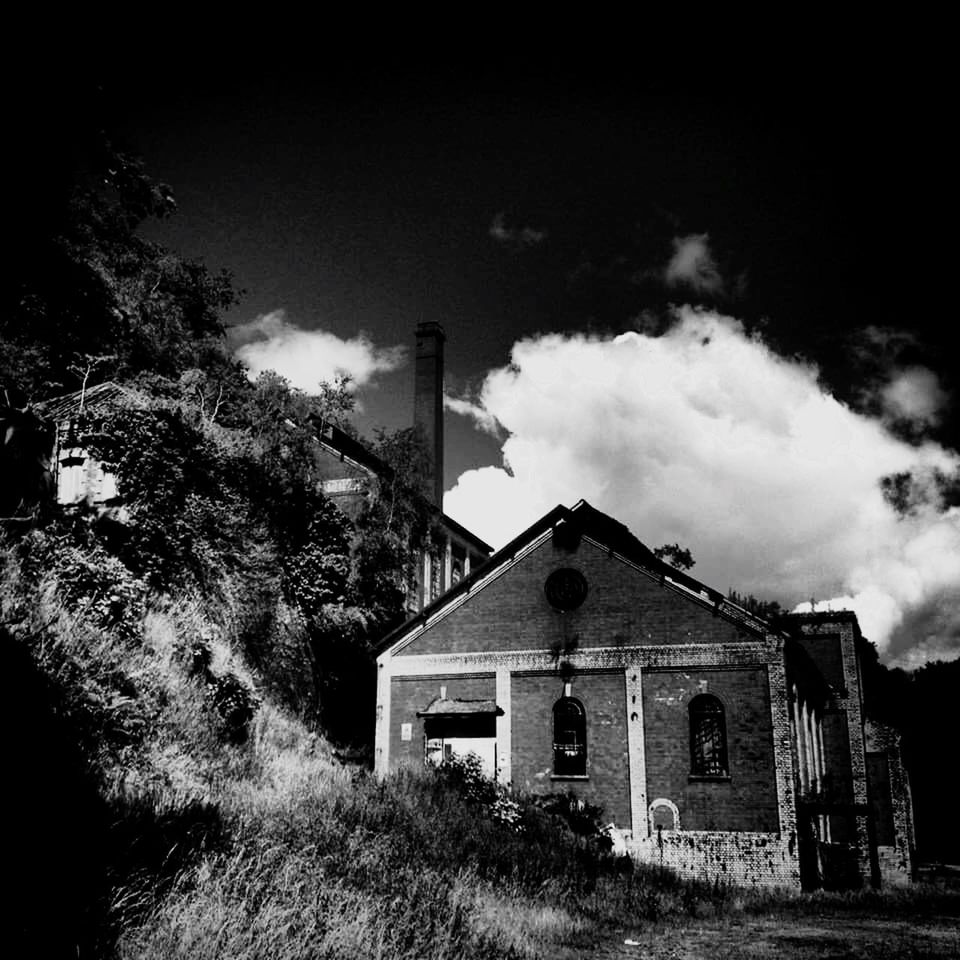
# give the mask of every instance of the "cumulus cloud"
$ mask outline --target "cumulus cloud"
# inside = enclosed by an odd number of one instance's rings
[[[329,382],[341,376],[349,377],[352,389],[369,384],[377,374],[392,371],[405,361],[405,349],[400,346],[378,348],[362,333],[347,340],[322,329],[303,329],[288,321],[283,310],[276,310],[233,328],[230,333],[235,355],[245,366],[251,379],[268,370],[273,370],[285,377],[292,385],[309,393],[316,393],[321,381]]]
[[[520,228],[507,226],[505,212],[501,211],[495,215],[488,231],[490,237],[498,242],[515,250],[523,250],[538,245],[547,239],[548,231],[544,229],[535,229],[531,227],[524,227]]]
[[[880,398],[883,409],[888,418],[895,421],[905,421],[914,426],[922,428],[937,426],[949,397],[934,372],[922,366],[912,366],[904,369],[895,370],[880,391]]]
[[[683,307],[673,327],[659,337],[633,331],[613,338],[549,335],[516,343],[509,366],[488,373],[477,404],[507,435],[502,450],[506,468],[489,467],[464,473],[445,499],[446,512],[490,542],[500,546],[558,503],[572,504],[582,497],[625,523],[649,546],[675,541],[692,548],[700,578],[719,589],[733,588],[789,604],[812,597],[854,608],[870,638],[894,654],[913,647],[904,633],[934,602],[942,612],[937,631],[923,642],[950,646],[949,624],[960,623],[960,611],[943,605],[943,594],[960,582],[960,509],[944,511],[935,498],[919,501],[907,516],[898,514],[880,486],[883,477],[905,473],[917,478],[956,474],[960,455],[931,442],[911,445],[896,438],[879,419],[854,412],[824,390],[814,366],[778,355],[734,319]]]
[[[702,233],[673,238],[674,252],[664,271],[664,280],[669,287],[683,287],[701,294],[718,295],[724,293],[724,282],[710,248],[708,233]]]

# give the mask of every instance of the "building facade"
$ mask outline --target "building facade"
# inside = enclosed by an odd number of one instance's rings
[[[813,615],[777,629],[686,574],[663,563],[620,524],[581,501],[573,508],[558,507],[385,640],[378,662],[376,769],[381,776],[400,768],[438,762],[451,754],[477,753],[490,775],[524,793],[571,792],[601,808],[633,857],[673,867],[682,874],[749,884],[840,887],[909,877],[912,868],[909,801],[895,736],[865,733],[856,645],[856,624],[852,614]]]

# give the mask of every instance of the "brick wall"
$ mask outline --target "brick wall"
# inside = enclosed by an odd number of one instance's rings
[[[799,887],[800,879],[795,838],[784,838],[774,834],[696,832],[665,832],[644,840],[627,842],[627,848],[637,859],[671,868],[682,876],[713,882],[723,880],[750,886],[778,886]]]
[[[754,883],[798,885],[799,879],[791,744],[782,640],[730,622],[709,605],[651,577],[585,539],[572,552],[561,549],[548,537],[426,624],[411,624],[409,641],[381,658],[380,702],[385,720],[378,725],[378,772],[396,769],[401,763],[423,763],[423,726],[415,717],[445,685],[448,697],[503,701],[505,716],[498,720],[498,761],[517,790],[539,793],[570,790],[603,808],[605,817],[621,829],[635,856],[664,863],[686,874]],[[718,695],[725,705],[730,778],[723,782],[690,781],[688,699],[702,691]],[[553,705],[564,692],[558,661],[568,660],[573,670],[572,693],[587,711],[588,766],[586,779],[553,779]],[[570,566],[583,572],[589,594],[580,609],[560,614],[548,605],[542,584],[554,569]],[[664,797],[677,803],[681,829],[647,836],[647,804]],[[400,740],[400,723],[412,723],[411,740]]]
[[[391,716],[389,722],[389,742],[390,771],[397,770],[400,766],[409,765],[422,767],[424,763],[424,721],[415,714],[425,709],[433,699],[439,696],[441,685],[445,686],[448,699],[478,700],[495,699],[496,692],[495,675],[491,673],[487,676],[443,676],[393,678],[391,682]],[[401,739],[401,726],[404,722],[412,725],[412,738],[408,741]]]
[[[602,807],[605,822],[614,822],[619,828],[626,829],[630,824],[630,798],[626,724],[625,686],[623,671],[615,672],[577,673],[572,682],[571,694],[583,704],[587,719],[587,779],[553,778],[553,705],[563,693],[563,683],[557,674],[514,674],[511,679],[512,741],[512,781],[515,789],[529,793],[573,792],[579,797]]]
[[[838,636],[842,665],[843,688],[836,689],[830,708],[836,718],[844,717],[849,759],[849,776],[843,789],[848,790],[853,802],[853,814],[844,826],[840,822],[843,818],[838,816],[831,819],[831,825],[836,821],[841,833],[848,832],[844,840],[855,847],[860,877],[863,882],[869,882],[873,872],[868,821],[868,796],[865,753],[863,703],[859,659],[856,646],[859,630],[854,615],[841,613],[832,613],[797,615],[793,618],[804,636],[804,642],[830,636]],[[846,772],[834,766],[831,779],[835,787]],[[837,725],[838,735],[843,736],[842,728]],[[836,758],[843,748],[837,747]]]
[[[879,782],[870,782],[871,804],[883,819],[889,818],[886,831],[876,828],[878,870],[882,884],[902,884],[912,879],[915,867],[914,860],[915,841],[912,803],[908,776],[902,761],[899,733],[893,728],[875,721],[867,721],[865,729],[867,756],[876,771],[881,767],[886,776]]]
[[[649,799],[666,798],[678,805],[681,829],[699,831],[778,831],[779,825],[768,675],[764,667],[722,670],[646,670],[643,675],[643,700],[647,789]],[[692,698],[704,692],[718,697],[725,708],[729,778],[722,780],[700,780],[691,777],[688,706]]]
[[[400,655],[496,650],[524,650],[549,648],[552,644],[576,641],[580,647],[599,646],[736,642],[755,638],[710,610],[637,571],[595,545],[583,541],[574,554],[559,549],[548,539],[520,562],[484,588],[401,651]],[[582,571],[588,583],[588,595],[580,609],[560,614],[550,607],[543,592],[544,580],[554,569],[568,566]]]

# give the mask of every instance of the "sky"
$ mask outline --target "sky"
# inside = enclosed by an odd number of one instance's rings
[[[942,210],[951,183],[939,91],[889,73],[868,81],[853,72],[824,82],[714,92],[709,82],[645,81],[632,69],[598,75],[594,70],[346,68],[342,62],[316,71],[264,64],[254,71],[172,76],[111,86],[124,136],[178,199],[178,215],[146,229],[146,235],[214,268],[229,267],[245,296],[227,316],[236,355],[253,374],[273,367],[305,391],[342,372],[353,377],[360,430],[404,427],[412,421],[412,331],[419,320],[438,320],[447,331],[445,512],[499,547],[557,504],[585,500],[622,521],[648,546],[677,542],[691,550],[703,582],[782,603],[853,608],[886,662],[908,667],[960,654],[960,425],[950,286],[951,230]]]

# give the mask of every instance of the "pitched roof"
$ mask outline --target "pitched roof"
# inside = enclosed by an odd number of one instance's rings
[[[102,383],[36,404],[35,408],[39,414],[57,422],[63,422],[84,413],[96,416],[115,410],[121,404],[138,408],[146,408],[151,403],[147,395],[134,388],[111,381]]]
[[[509,560],[552,528],[554,536],[574,545],[584,535],[656,577],[663,583],[694,600],[712,607],[717,614],[755,633],[764,633],[772,629],[767,621],[727,599],[725,595],[670,565],[656,556],[653,551],[633,535],[626,526],[593,507],[582,499],[570,508],[559,504],[475,569],[469,575],[409,620],[389,633],[377,646],[377,652],[383,652],[414,628],[423,625]]]
[[[363,442],[351,436],[335,425],[318,417],[312,417],[312,421],[317,429],[317,440],[323,448],[341,460],[348,460],[377,477],[386,480],[393,479],[394,469],[382,459],[368,449]],[[488,555],[493,552],[493,548],[474,533],[461,525],[434,506],[428,504],[431,511],[444,527],[472,545],[480,552]]]

